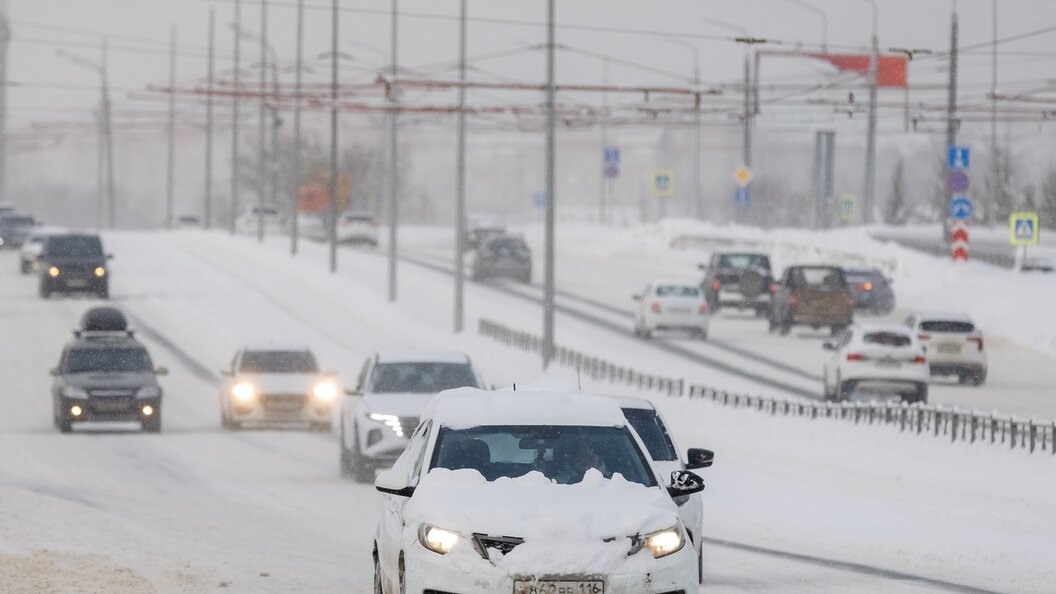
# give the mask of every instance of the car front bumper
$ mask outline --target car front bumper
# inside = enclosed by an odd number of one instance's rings
[[[59,397],[59,407],[63,414],[73,422],[92,422],[125,421],[143,422],[160,412],[161,402],[161,397],[153,398],[136,398],[132,397],[124,398],[77,398]],[[80,415],[73,415],[71,408],[78,405],[82,411]],[[152,411],[151,415],[144,414],[144,409],[148,405]]]
[[[262,395],[247,403],[230,401],[231,419],[240,423],[255,424],[276,424],[302,422],[321,423],[330,423],[332,416],[332,404],[315,399],[308,395],[280,396]]]

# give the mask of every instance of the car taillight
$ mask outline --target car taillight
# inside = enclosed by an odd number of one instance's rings
[[[867,292],[872,290],[874,285],[870,282],[865,282],[861,284],[861,288],[862,290]]]
[[[701,315],[707,315],[709,310],[708,307],[707,303],[701,303],[698,309],[698,313]]]
[[[653,302],[651,305],[651,310],[652,312],[657,314],[661,313],[661,304],[658,302]]]
[[[930,335],[926,334],[918,334],[918,340],[923,341],[930,340]]]
[[[721,283],[719,279],[714,279],[712,283],[711,284],[711,289],[716,292],[720,291],[721,289]]]
[[[913,363],[918,365],[927,363],[926,357],[918,355],[914,358]]]
[[[850,306],[853,308],[855,305],[855,301],[853,295],[848,294],[845,297],[848,304]]]
[[[979,352],[982,352],[984,348],[983,338],[981,336],[977,337],[969,337],[966,339],[970,342],[976,342]]]
[[[797,301],[795,295],[790,295],[788,298],[788,306],[792,306],[796,305]]]
[[[847,362],[848,361],[863,361],[864,357],[860,354],[856,353],[849,353],[846,357]]]
[[[769,292],[771,295],[775,293],[776,293],[777,287],[776,283],[771,282],[769,286]]]

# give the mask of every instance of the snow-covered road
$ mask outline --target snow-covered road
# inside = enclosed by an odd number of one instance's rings
[[[446,275],[426,268],[402,267],[399,304],[384,300],[384,261],[373,254],[342,249],[341,275],[326,275],[322,248],[306,244],[299,259],[288,258],[282,239],[261,246],[242,238],[191,232],[166,235],[126,233],[107,236],[108,250],[115,253],[113,300],[132,315],[158,364],[166,366],[163,434],[145,436],[114,425],[60,435],[51,427],[48,372],[81,312],[96,302],[83,299],[39,300],[33,278],[17,276],[14,254],[0,253],[0,377],[0,590],[16,592],[369,592],[370,542],[380,499],[372,488],[339,479],[335,437],[284,430],[231,433],[220,430],[215,373],[242,343],[276,341],[311,345],[324,366],[352,379],[365,356],[378,349],[438,348],[467,350],[492,384],[530,380],[541,372],[535,359],[473,336],[449,334],[450,298]],[[658,399],[682,446],[712,447],[719,453],[716,467],[706,472],[708,529],[706,592],[1047,591],[1056,578],[1049,556],[1056,547],[1056,470],[1048,457],[899,435],[886,429],[772,418],[698,402]],[[699,380],[757,391],[751,381],[676,359],[650,345],[569,316],[559,318],[562,341],[613,358]],[[486,286],[470,286],[467,296],[468,328],[481,316],[532,329],[539,323],[538,306]],[[601,279],[592,298],[629,294],[620,283]],[[684,345],[739,366],[742,360],[707,345]],[[730,344],[740,336],[733,324],[756,322],[730,320]],[[790,373],[782,381],[811,383]]]

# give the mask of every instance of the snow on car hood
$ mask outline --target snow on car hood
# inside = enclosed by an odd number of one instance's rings
[[[525,541],[504,556],[497,551],[489,551],[491,563],[499,573],[510,575],[543,574],[607,574],[619,567],[625,571],[636,565],[647,571],[655,561],[646,550],[628,558],[631,544],[629,536],[648,533],[677,525],[677,509],[665,491],[626,481],[618,475],[608,480],[597,470],[589,470],[581,483],[570,485],[557,485],[536,471],[514,479],[502,478],[489,482],[476,470],[432,469],[420,482],[406,506],[407,539],[416,538],[419,524],[426,523],[469,536],[473,533],[521,538]],[[470,540],[464,537],[447,556],[451,562],[465,571],[478,572],[489,565],[474,549]]]
[[[362,399],[363,409],[369,413],[375,413],[395,415],[401,417],[419,417],[435,394],[429,393],[378,393],[364,395]]]

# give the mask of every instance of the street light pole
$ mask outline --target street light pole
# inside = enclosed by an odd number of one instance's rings
[[[461,84],[458,91],[456,177],[455,240],[454,268],[455,272],[454,319],[454,331],[461,334],[464,324],[464,264],[465,234],[465,159],[466,155],[465,104],[466,92],[465,85]],[[460,0],[459,83],[466,83],[467,11],[467,0]]]
[[[864,222],[868,224],[874,222],[874,203],[876,168],[877,114],[878,74],[879,49],[877,32],[878,22],[878,6],[875,0],[861,0],[870,4],[872,8],[872,24],[871,47],[869,67],[869,111],[867,133],[867,141],[865,163],[865,176],[863,192],[863,212]]]
[[[389,302],[395,302],[397,297],[397,248],[399,211],[398,198],[398,157],[397,114],[394,108],[389,115],[388,145],[388,191],[389,225],[388,298]],[[395,108],[397,101],[396,81],[398,74],[398,13],[397,0],[391,0],[391,74],[392,80],[389,86],[389,103]]]
[[[991,167],[993,179],[990,196],[985,201],[983,205],[984,220],[987,225],[992,225],[995,206],[996,190],[999,177],[999,167],[997,133],[997,105],[998,65],[998,17],[997,0],[992,0],[992,57],[991,104]]]
[[[547,0],[547,34],[546,57],[547,84],[546,103],[545,199],[546,203],[544,273],[544,322],[542,352],[542,360],[544,368],[548,367],[554,357],[555,351],[555,305],[554,301],[555,285],[555,236],[556,206],[555,159],[556,155],[555,130],[555,0]]]
[[[330,125],[331,129],[330,148],[329,218],[328,225],[329,260],[329,272],[334,273],[337,268],[337,246],[336,235],[337,213],[338,155],[338,71],[339,49],[339,0],[332,0],[331,80],[331,102]]]
[[[294,131],[294,182],[292,190],[291,228],[290,229],[291,245],[290,249],[291,255],[297,255],[298,242],[299,192],[303,176],[302,171],[303,166],[301,128],[301,107],[303,47],[304,0],[298,0],[297,7],[297,28],[295,88]]]
[[[266,143],[267,135],[265,90],[267,86],[267,63],[266,59],[267,41],[267,24],[268,0],[261,0],[260,60],[260,82],[259,87],[261,95],[259,110],[258,139],[258,184],[257,241],[262,244],[264,237],[264,214],[265,194],[267,185],[266,176]]]
[[[212,208],[212,177],[213,155],[213,115],[214,65],[215,21],[215,10],[210,8],[209,19],[208,73],[207,84],[208,93],[206,107],[206,152],[203,225],[204,229],[208,230],[211,224]]]
[[[167,157],[166,194],[166,208],[165,225],[167,229],[172,229],[174,210],[174,177],[175,131],[175,93],[169,93],[168,104],[167,143],[168,150]],[[176,26],[170,26],[170,74],[169,79],[170,89],[175,89],[176,65]]]
[[[234,68],[232,80],[233,84],[232,111],[232,149],[231,162],[230,231],[233,236],[236,232],[239,203],[239,115],[240,68],[240,36],[239,32],[241,25],[241,0],[235,0]]]

